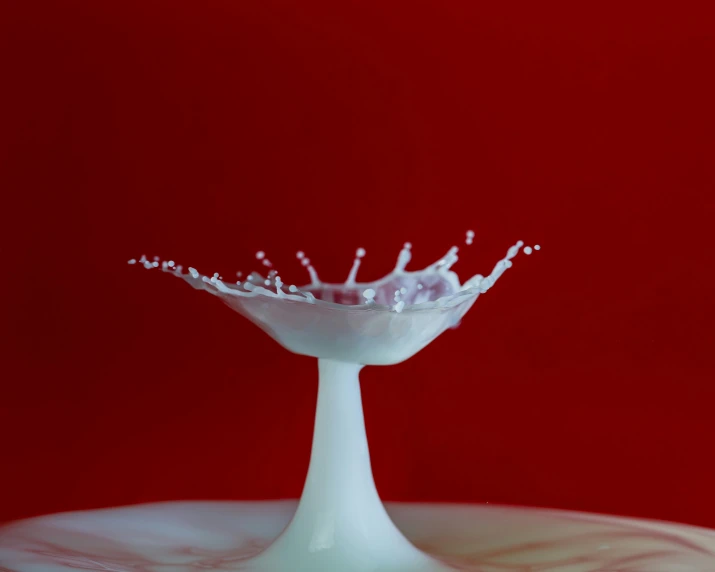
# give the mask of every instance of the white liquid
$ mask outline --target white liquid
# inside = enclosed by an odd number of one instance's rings
[[[512,260],[525,243],[519,241],[509,249],[505,257],[497,262],[491,273],[486,276],[477,274],[462,283],[451,268],[458,260],[458,246],[452,246],[444,256],[432,264],[421,270],[410,272],[405,270],[412,257],[412,243],[406,242],[398,255],[393,271],[381,279],[371,283],[357,283],[357,275],[366,250],[358,248],[345,284],[322,283],[314,267],[303,251],[298,251],[295,255],[310,276],[310,284],[300,287],[291,284],[285,293],[276,271],[272,269],[267,278],[254,272],[245,281],[227,285],[218,273],[209,278],[190,266],[186,275],[182,271],[182,266],[176,266],[173,260],[161,264],[162,270],[173,273],[192,283],[193,287],[203,287],[197,281],[215,288],[221,293],[236,296],[253,296],[260,295],[310,303],[332,304],[333,302],[320,299],[311,290],[322,288],[337,290],[341,288],[357,288],[363,294],[357,304],[368,305],[373,309],[382,309],[397,312],[433,307],[449,306],[452,302],[466,295],[478,295],[488,291],[512,264]],[[414,284],[409,290],[419,290],[420,294],[407,296],[409,288],[402,286],[397,290],[389,303],[378,303],[375,294],[384,285],[400,281],[400,277],[411,279]],[[436,299],[431,298],[431,292],[423,292],[425,283],[439,278],[449,285],[448,293]],[[161,266],[158,256],[151,263],[143,255],[139,260],[131,259],[128,264],[142,264],[147,270]],[[265,267],[272,268],[272,264],[263,251],[258,251],[255,256]],[[533,251],[540,250],[540,245],[523,247],[524,253],[530,255]],[[474,230],[466,232],[466,244],[473,244]]]
[[[418,550],[406,539],[389,518],[379,497],[373,479],[363,416],[358,373],[363,366],[326,360],[319,360],[319,388],[310,465],[298,508],[291,522],[279,538],[262,553],[248,562],[249,570],[299,572],[347,572],[370,571],[433,572],[451,569]]]
[[[366,252],[364,248],[358,248],[356,252],[356,256],[354,260],[353,265],[346,281],[346,285],[354,285],[357,274],[359,268],[361,263],[361,259],[365,256]]]
[[[374,283],[357,283],[357,275],[366,250],[358,249],[345,284],[323,284],[310,261],[301,250],[295,256],[308,271],[311,283],[301,288],[290,284],[286,290],[278,272],[272,268],[266,277],[254,272],[234,285],[225,283],[218,272],[209,277],[190,267],[187,274],[172,260],[161,264],[162,270],[179,276],[196,288],[223,295],[224,301],[242,300],[238,309],[265,328],[280,344],[294,352],[319,358],[319,394],[310,467],[299,506],[293,520],[276,542],[255,558],[242,562],[242,569],[278,572],[433,572],[451,569],[416,549],[391,522],[379,498],[373,481],[363,418],[358,373],[364,364],[392,364],[410,358],[449,327],[454,327],[478,296],[488,290],[509,267],[524,243],[520,240],[497,262],[489,276],[475,275],[462,284],[451,268],[458,260],[458,247],[452,246],[443,257],[422,270],[412,272],[405,270],[412,257],[412,244],[404,243],[392,272]],[[160,267],[158,257],[151,262],[145,257],[129,260],[129,264],[141,263],[147,269]],[[260,296],[280,302],[259,301],[248,312],[249,299]],[[267,268],[273,267],[261,250],[255,256]],[[469,231],[466,242],[470,245],[475,233]],[[301,304],[282,304],[283,300]],[[533,248],[523,249],[529,255]]]

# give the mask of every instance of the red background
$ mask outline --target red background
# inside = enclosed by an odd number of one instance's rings
[[[304,248],[326,280],[344,279],[357,246],[368,249],[360,277],[375,278],[389,270],[404,239],[414,242],[414,266],[430,263],[473,227],[477,237],[455,268],[463,275],[487,271],[517,238],[544,246],[539,254],[523,256],[462,323],[405,364],[363,370],[364,401],[377,485],[384,499],[525,504],[653,517],[715,526],[713,303],[713,217],[715,101],[713,21],[697,4],[645,8],[634,3],[409,3],[188,2],[67,0],[5,3],[2,16],[2,170],[4,246],[0,491],[0,520],[56,511],[170,499],[297,497],[307,468],[317,383],[316,361],[291,355],[218,301],[168,276],[125,264],[130,257],[156,254],[210,271],[250,270],[255,250],[265,249],[287,282],[304,279],[293,252]]]

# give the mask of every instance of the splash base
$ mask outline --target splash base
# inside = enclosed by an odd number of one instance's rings
[[[491,572],[535,570],[561,572],[629,571],[668,572],[715,570],[715,531],[680,525],[569,512],[483,505],[386,504],[387,512],[397,527],[414,546],[457,570]],[[255,556],[274,543],[296,512],[296,501],[268,502],[177,502],[51,515],[11,524],[0,529],[0,570],[17,572],[68,572],[79,569],[107,572],[182,572],[255,570]],[[292,572],[297,569],[293,562],[275,562],[274,572]],[[366,565],[362,570],[384,570]]]

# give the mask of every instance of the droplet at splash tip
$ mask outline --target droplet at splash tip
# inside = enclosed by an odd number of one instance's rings
[[[459,259],[457,246],[452,246],[443,257],[422,269],[408,272],[407,267],[412,258],[412,242],[405,242],[399,252],[393,270],[379,280],[363,283],[357,282],[357,274],[367,253],[363,247],[357,248],[350,271],[344,283],[328,283],[321,280],[310,259],[302,250],[296,251],[296,258],[308,273],[310,282],[302,286],[291,284],[286,286],[264,251],[260,250],[255,253],[255,258],[268,272],[266,277],[255,270],[242,280],[244,274],[239,271],[234,274],[239,279],[228,283],[218,272],[210,276],[201,274],[193,267],[189,267],[187,272],[173,260],[161,261],[158,256],[151,259],[144,255],[128,260],[129,265],[140,265],[147,269],[159,268],[182,278],[197,288],[207,290],[214,294],[232,296],[263,296],[313,304],[322,303],[376,310],[385,310],[398,313],[435,306],[444,307],[464,296],[477,296],[487,292],[513,263],[512,259],[522,250],[526,256],[541,249],[541,245],[525,246],[523,241],[519,241],[508,249],[505,257],[499,260],[488,275],[476,274],[462,283],[452,268]],[[474,230],[467,230],[465,241],[466,245],[472,245],[475,237]]]

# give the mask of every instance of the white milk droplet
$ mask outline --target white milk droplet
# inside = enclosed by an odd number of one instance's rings
[[[459,259],[457,255],[458,250],[458,246],[452,246],[442,259],[433,264],[431,268],[435,268],[439,271],[443,272],[449,270]]]
[[[301,251],[297,252],[296,257],[300,260],[302,265],[307,269],[310,277],[312,286],[319,286],[321,283],[314,267],[310,264],[310,259],[305,256],[304,252]],[[312,302],[316,299],[311,293],[305,293],[306,297],[308,301]]]
[[[466,281],[465,284],[469,287],[479,287],[480,292],[483,293],[487,292],[507,269],[512,266],[511,259],[515,257],[520,249],[523,245],[523,241],[518,241],[517,243],[508,249],[506,257],[498,262],[497,263],[489,276],[485,277],[477,275]]]
[[[423,277],[440,275],[442,279],[449,280],[456,294],[468,290],[481,293],[485,293],[512,264],[511,260],[525,244],[519,241],[509,248],[505,257],[497,263],[491,273],[485,277],[478,274],[461,284],[456,274],[447,270],[457,261],[457,246],[452,246],[444,257],[427,267],[417,272],[405,271],[405,267],[411,258],[411,243],[406,242],[400,252],[394,271],[373,284],[381,286],[398,277],[401,283],[406,275],[415,282]],[[216,271],[211,278],[203,276],[194,268],[188,267],[188,275],[181,274],[182,266],[177,266],[171,273],[186,278],[199,279],[204,283],[212,285],[209,291],[216,290],[222,294],[229,294],[239,296],[260,295],[284,298],[288,296],[281,289],[283,284],[276,270],[270,270],[267,279],[255,272],[248,276],[245,282],[235,282],[240,288],[229,288],[222,282],[223,278]],[[431,301],[428,289],[414,298],[408,306],[414,306],[429,303],[439,308],[451,303],[453,296],[447,295]],[[402,298],[412,287],[403,286],[394,291],[394,304],[390,309],[398,313],[403,311],[408,305]],[[295,254],[310,274],[312,288],[321,285],[316,272],[303,252],[299,251]],[[310,303],[322,303],[309,291],[301,291],[294,285],[290,285],[288,289],[291,293],[300,295],[289,298]],[[358,248],[348,281],[354,283],[359,265],[365,254],[365,248]],[[374,288],[366,288],[363,293],[366,304],[374,304],[376,293]],[[158,256],[150,263],[144,255],[138,261],[148,269],[159,267],[160,261]],[[265,266],[272,266],[262,250],[255,255]],[[175,264],[173,260],[161,263],[162,270],[166,271]],[[530,254],[535,250],[540,250],[540,244],[532,247],[524,247],[525,254]],[[416,290],[425,290],[424,283],[417,282]],[[467,231],[467,238],[471,239],[474,235],[473,231]],[[127,262],[134,265],[137,260],[132,259]],[[242,273],[237,271],[236,276],[241,277]]]
[[[348,276],[346,280],[346,284],[350,285],[355,283],[357,273],[361,263],[361,259],[365,256],[366,252],[364,248],[358,248],[356,252],[356,256]]]
[[[129,261],[128,259],[128,264],[132,265],[135,264],[136,264],[137,260],[135,259],[130,259]]]
[[[411,258],[411,249],[412,245],[410,242],[406,242],[403,247],[398,256],[397,262],[393,272],[398,273],[403,272],[406,266],[409,262]]]

